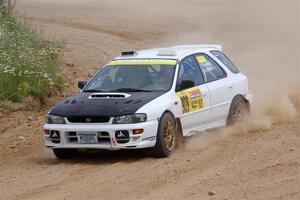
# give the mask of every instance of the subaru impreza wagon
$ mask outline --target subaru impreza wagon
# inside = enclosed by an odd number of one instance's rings
[[[150,148],[158,157],[167,157],[173,152],[179,140],[203,130],[220,127],[240,121],[242,117],[250,108],[252,96],[249,91],[247,77],[241,73],[222,51],[221,46],[217,45],[188,45],[156,49],[124,52],[103,67],[88,81],[79,81],[78,86],[82,91],[58,103],[48,112],[47,121],[44,127],[45,146],[52,149],[54,153],[58,158],[64,159],[73,157],[79,149],[131,149]]]

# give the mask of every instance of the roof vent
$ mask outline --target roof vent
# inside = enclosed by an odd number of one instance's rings
[[[169,49],[165,48],[167,49],[163,49],[159,50],[158,55],[161,56],[176,56],[177,55],[175,51],[176,50],[170,49],[168,48]]]
[[[135,51],[124,51],[126,52],[121,52],[121,56],[132,56],[137,55],[137,52]]]
[[[124,99],[130,96],[129,94],[121,93],[94,93],[90,95],[89,98],[90,99]]]

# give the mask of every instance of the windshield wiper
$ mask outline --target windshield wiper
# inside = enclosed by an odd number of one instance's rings
[[[153,92],[151,90],[147,90],[132,88],[120,88],[118,89],[112,90],[109,92]]]
[[[89,89],[91,90],[85,90],[82,92],[102,92],[104,91],[93,89]]]

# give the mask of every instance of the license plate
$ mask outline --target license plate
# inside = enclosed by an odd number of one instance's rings
[[[81,144],[93,144],[98,143],[97,133],[78,133],[77,136],[78,138],[78,142]]]

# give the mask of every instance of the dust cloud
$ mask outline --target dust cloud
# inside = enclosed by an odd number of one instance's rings
[[[220,10],[218,7],[211,8],[223,14],[223,18],[216,20],[214,25],[186,22],[185,27],[193,26],[193,30],[172,34],[157,44],[168,46],[191,44],[221,44],[224,51],[237,66],[243,74],[247,75],[251,92],[254,97],[254,101],[251,107],[251,114],[240,124],[215,131],[205,131],[189,139],[186,144],[186,148],[202,148],[213,142],[233,134],[248,133],[270,130],[274,124],[278,124],[289,123],[299,117],[300,107],[300,61],[299,57],[300,53],[300,24],[299,7],[296,7],[291,3],[284,4],[277,2],[268,5],[268,10],[260,9],[259,6],[264,4],[264,2],[256,3],[247,2],[242,9],[238,10],[231,9],[230,4],[221,6],[229,8]],[[205,13],[212,11],[208,9],[202,13],[193,13],[189,14],[196,19],[206,19]],[[264,18],[257,18],[253,17],[253,7],[255,11],[258,15],[264,16]],[[231,17],[239,14],[240,18],[233,18]],[[284,23],[292,20],[294,23]]]
[[[299,93],[294,93],[287,96],[278,97],[277,95],[272,98],[266,98],[260,101],[255,103],[252,107],[250,115],[245,117],[243,121],[235,125],[216,130],[204,131],[187,139],[187,141],[185,144],[184,149],[197,151],[202,149],[215,142],[225,138],[232,135],[239,134],[248,134],[266,131],[271,129],[273,125],[287,123],[291,122],[296,119],[297,116],[299,116],[300,106],[300,97]],[[276,101],[273,100],[276,99]]]

